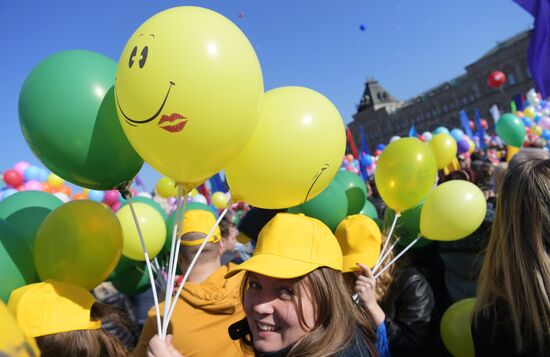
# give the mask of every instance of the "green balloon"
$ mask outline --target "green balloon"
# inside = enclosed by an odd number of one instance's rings
[[[360,211],[359,214],[362,214],[367,216],[373,219],[377,219],[378,218],[378,214],[376,209],[374,205],[367,199],[366,199],[363,207]]]
[[[134,178],[144,162],[133,149],[123,132],[116,113],[114,93],[114,84],[116,64],[112,59],[93,52],[80,50],[69,50],[52,55],[37,65],[28,76],[24,83],[19,96],[19,113],[20,125],[24,136],[33,153],[52,171],[66,180],[80,186],[98,190],[106,190],[111,189]]]
[[[175,216],[176,212],[174,210],[170,215],[166,221],[166,230],[167,234],[165,242],[161,253],[170,253],[174,226],[175,222]],[[218,214],[211,206],[198,202],[190,202],[186,204],[185,211],[194,210],[198,209],[199,210],[204,210],[210,212],[214,215],[217,220]]]
[[[444,345],[451,354],[456,357],[469,357],[474,356],[474,347],[471,329],[471,317],[475,304],[475,298],[468,298],[459,301],[450,306],[443,315],[440,324],[440,332]]]
[[[348,208],[348,199],[344,190],[336,181],[333,181],[317,196],[301,205],[287,209],[289,213],[303,213],[304,215],[318,219],[324,223],[334,232],[339,223],[347,216]]]
[[[21,191],[9,196],[0,202],[0,218],[6,220],[17,232],[28,245],[31,252],[32,252],[37,233],[42,223],[51,211],[63,204],[63,202],[55,196],[45,192],[39,191]]]
[[[404,211],[398,219],[392,236],[395,238],[399,237],[398,245],[406,246],[416,239],[420,233],[420,214],[423,206],[423,202],[415,207]],[[395,211],[387,206],[384,216],[384,230],[388,233],[395,217]],[[413,248],[419,248],[430,244],[432,241],[421,237],[414,245]]]
[[[503,142],[509,145],[516,147],[522,147],[525,140],[526,132],[525,125],[522,120],[515,115],[511,113],[507,113],[502,115],[496,123],[496,131],[497,135],[501,138]]]
[[[131,198],[132,202],[132,204],[139,203],[144,203],[149,205],[157,210],[162,217],[165,222],[167,219],[167,217],[166,213],[159,203],[150,198],[138,196],[136,196]],[[129,205],[128,204],[127,200],[123,199],[123,203],[120,208],[125,207],[123,206]]]
[[[351,215],[356,214],[360,212],[364,206],[367,199],[367,189],[364,181],[360,176],[346,170],[339,170],[335,177],[334,181],[338,182],[345,192],[348,200],[348,206],[347,215]]]
[[[112,280],[113,286],[120,292],[129,295],[136,295],[142,293],[146,291],[150,288],[150,282],[145,263],[140,264],[131,268],[116,279]]]
[[[37,275],[35,271],[32,255],[26,243],[11,226],[9,223],[0,218],[0,299],[7,303],[11,292],[15,289],[37,281]]]
[[[118,263],[113,271],[110,275],[107,280],[112,281],[118,279],[131,269],[141,264],[142,262],[132,260],[122,255],[121,255],[120,259]]]

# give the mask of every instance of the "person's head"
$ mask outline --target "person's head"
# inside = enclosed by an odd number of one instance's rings
[[[344,349],[354,336],[357,324],[372,334],[370,322],[353,305],[351,299],[344,286],[341,272],[342,266],[342,254],[336,239],[328,227],[318,220],[301,215],[279,213],[260,232],[257,246],[253,256],[225,276],[229,278],[241,271],[245,271],[241,292],[241,296],[251,334],[251,339],[255,349],[262,352],[272,352],[291,347],[290,356],[305,356],[332,355]]]
[[[506,162],[500,162],[495,168],[493,176],[494,182],[495,191],[497,191],[500,186],[501,183],[505,173],[508,168],[508,163]]]
[[[179,261],[181,265],[189,265],[206,237],[216,222],[216,218],[212,212],[199,209],[185,211],[183,217],[181,243]],[[197,265],[213,263],[219,263],[223,250],[221,242],[221,235],[219,227],[216,227],[213,233],[201,253],[197,261]]]
[[[538,148],[522,148],[519,152],[515,154],[509,162],[507,166],[511,169],[527,161],[532,160],[545,160],[550,159],[550,153],[546,150]]]
[[[375,221],[364,215],[358,214],[346,217],[337,227],[335,235],[342,250],[343,258],[343,268],[344,280],[349,293],[353,293],[356,279],[361,272],[356,263],[361,263],[372,269],[375,265],[380,256],[383,236]],[[391,282],[391,275],[392,269],[388,269],[378,278],[376,288],[377,300],[382,300]],[[385,259],[385,263],[393,257],[393,253]]]
[[[499,191],[494,222],[489,243],[480,276],[475,313],[492,318],[497,316],[496,307],[497,303],[504,303],[510,314],[517,346],[535,346],[544,347],[544,351],[550,350],[550,302],[549,298],[550,262],[550,160],[532,159],[521,164],[510,166],[503,179]]]
[[[234,252],[237,242],[237,237],[239,232],[235,224],[228,218],[224,217],[221,221],[219,226],[221,234],[224,251]]]
[[[34,337],[43,357],[53,356],[60,357],[78,356],[89,357],[116,356],[124,356],[128,354],[122,343],[116,338],[101,328],[101,321],[109,309],[104,309],[87,290],[81,287],[67,283],[54,281],[48,281],[28,285],[17,289],[12,292],[8,303],[8,307],[14,315],[19,325],[26,335]]]

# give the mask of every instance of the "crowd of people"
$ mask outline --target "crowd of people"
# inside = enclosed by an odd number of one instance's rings
[[[381,271],[403,247],[398,246],[381,260],[380,254],[387,238],[387,228],[362,214],[350,215],[340,223],[334,233],[320,221],[303,215],[274,210],[252,209],[238,222],[231,217],[225,218],[211,236],[183,288],[169,325],[167,338],[162,341],[157,330],[156,317],[149,290],[138,299],[119,293],[106,282],[92,292],[67,283],[49,281],[28,285],[12,292],[8,305],[24,333],[35,338],[42,356],[142,356],[153,357],[194,356],[449,356],[440,338],[439,327],[442,314],[453,303],[469,297],[478,298],[470,321],[476,356],[548,356],[550,352],[550,158],[548,150],[525,147],[509,161],[493,162],[484,151],[460,159],[454,171],[440,174],[439,181],[466,180],[475,184],[486,194],[487,208],[485,220],[475,232],[464,239],[450,242],[434,242],[411,250],[394,264]],[[189,210],[184,214],[178,267],[185,271],[216,220],[214,213],[204,210]],[[383,217],[384,207],[373,182],[368,182],[371,199]],[[252,257],[238,252],[244,238],[253,249]],[[160,303],[161,314],[166,306]]]

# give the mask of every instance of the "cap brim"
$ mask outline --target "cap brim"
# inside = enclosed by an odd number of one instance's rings
[[[366,252],[364,253],[360,253],[347,255],[343,257],[343,263],[342,272],[346,273],[349,272],[360,269],[356,263],[360,263],[365,265],[372,269],[378,260],[379,254],[373,254],[373,252]]]
[[[225,279],[228,279],[237,274],[243,270],[256,273],[273,278],[286,279],[296,278],[304,275],[322,266],[317,264],[308,263],[276,255],[263,253],[255,255],[232,270],[225,275]],[[341,270],[338,268],[330,267],[334,269]]]

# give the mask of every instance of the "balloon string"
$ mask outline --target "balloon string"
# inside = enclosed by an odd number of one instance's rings
[[[131,198],[131,194],[126,195],[129,206],[137,229],[140,240],[141,245],[144,255],[150,282],[155,306],[157,324],[157,328],[160,333],[161,330],[161,319],[160,315],[159,304],[157,295],[154,276],[152,272],[151,264],[141,230],[138,219],[133,206]]]
[[[391,246],[380,259],[380,265],[374,267],[372,271],[374,273],[376,273],[376,270],[381,267],[381,266],[387,257],[393,250],[395,246],[396,246],[400,239],[400,237],[398,237]]]
[[[173,227],[171,244],[170,255],[168,263],[168,267],[166,280],[165,301],[165,306],[171,302],[172,292],[169,287],[172,285],[172,277],[170,273],[172,271],[174,263],[174,255],[176,242],[177,230],[178,225],[180,216],[181,204],[183,188],[180,186],[178,186],[178,193],[176,201],[175,219]],[[161,339],[164,340],[162,333],[164,329],[164,325],[167,323],[166,320],[167,313],[165,308],[163,316],[163,328],[158,331]]]
[[[232,203],[230,199],[225,208],[218,218],[214,225],[211,229],[208,234],[204,239],[200,247],[186,271],[182,281],[175,296],[168,315],[168,322],[171,317],[174,311],[176,304],[184,286],[199,256],[212,235],[215,229],[219,224],[228,211]],[[166,335],[167,331],[167,324],[165,324],[163,334]]]
[[[420,234],[417,238],[410,243],[395,257],[377,273],[376,273],[374,277],[375,279],[379,276],[387,269],[413,246],[421,237]]]
[[[172,278],[171,284],[169,288],[171,299],[172,302],[172,293],[175,286],[175,282],[176,272],[178,265],[178,261],[181,244],[181,239],[183,228],[183,218],[188,198],[187,191],[185,193],[180,214],[181,218],[178,222],[177,229],[177,239],[175,252],[174,263],[172,269],[169,273]],[[168,324],[167,320],[164,324]],[[170,306],[170,303],[167,305]]]
[[[381,265],[383,260],[382,258],[383,256],[386,252],[387,247],[391,239],[391,237],[395,228],[396,224],[397,221],[401,214],[398,211],[395,215],[394,219],[385,243],[378,259],[373,269],[373,271],[377,270],[380,265]]]

